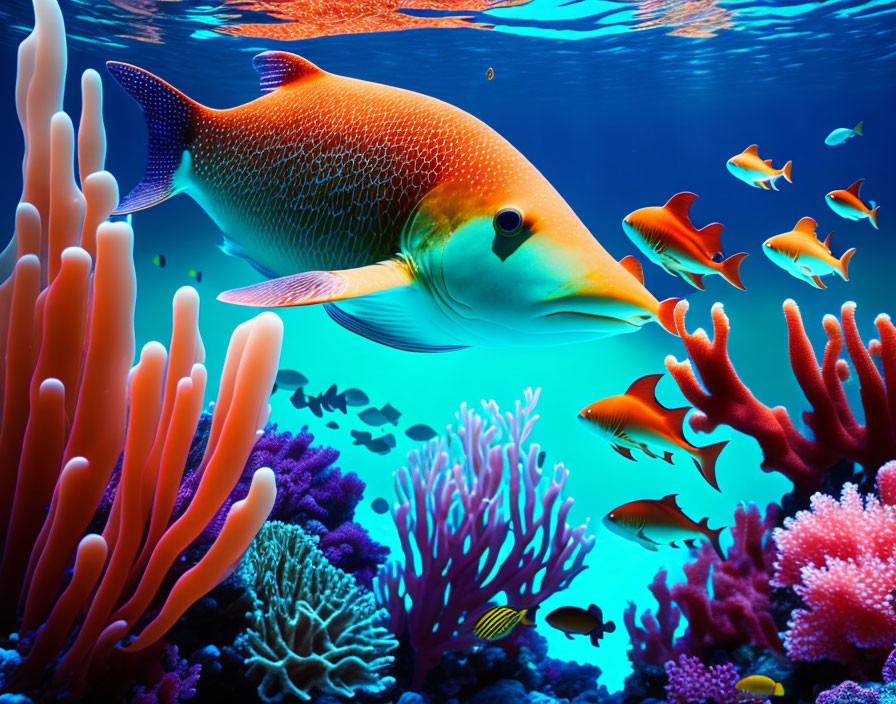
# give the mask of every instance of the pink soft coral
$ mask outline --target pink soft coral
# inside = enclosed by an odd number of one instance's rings
[[[877,481],[884,501],[872,495],[862,498],[855,485],[845,484],[840,501],[823,494],[815,494],[811,500],[811,511],[801,511],[773,533],[778,553],[772,585],[780,587],[793,587],[808,607],[794,612],[785,641],[789,655],[796,660],[832,660],[856,666],[864,662],[883,660],[896,638],[896,619],[891,594],[896,588],[896,505],[892,504],[896,479],[896,463],[888,463],[879,472]]]

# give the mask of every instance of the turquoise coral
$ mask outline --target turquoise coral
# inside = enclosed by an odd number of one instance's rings
[[[380,691],[393,681],[381,674],[394,661],[389,652],[398,645],[383,624],[387,616],[385,611],[377,609],[372,593],[358,587],[352,576],[331,565],[318,547],[317,540],[297,525],[269,522],[261,530],[243,560],[240,570],[256,603],[244,641],[250,674],[263,674],[257,692],[263,701],[271,702],[293,697],[306,701],[312,699],[312,693],[352,697],[357,690]]]

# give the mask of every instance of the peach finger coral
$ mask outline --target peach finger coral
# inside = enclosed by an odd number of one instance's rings
[[[70,118],[59,110],[65,67],[65,36],[58,5],[52,0],[35,0],[35,29],[20,49],[17,100],[26,140],[24,199],[17,212],[13,273],[0,288],[4,354],[2,426],[0,433],[0,537],[0,614],[6,627],[19,627],[20,635],[36,634],[15,678],[23,686],[45,680],[45,669],[52,665],[54,683],[80,691],[107,667],[107,659],[120,640],[136,636],[122,651],[131,653],[157,642],[186,609],[233,570],[270,512],[276,496],[274,473],[265,466],[255,471],[246,498],[231,505],[218,536],[202,559],[171,585],[160,611],[147,623],[145,617],[173,563],[214,516],[236,484],[269,411],[268,399],[278,364],[283,331],[280,319],[266,312],[235,329],[228,351],[199,484],[185,512],[170,522],[187,455],[202,409],[207,376],[198,326],[199,297],[193,288],[181,288],[174,297],[170,354],[159,342],[146,343],[134,368],[134,316],[137,288],[132,253],[133,235],[129,224],[104,222],[118,198],[114,177],[101,171],[105,154],[99,76],[89,72],[82,83],[84,109],[78,141],[83,194],[73,179],[75,133]],[[112,506],[102,532],[84,535],[118,461],[122,469]]]
[[[692,428],[699,432],[710,432],[723,423],[757,440],[763,452],[762,470],[780,472],[807,494],[816,489],[829,468],[842,459],[861,465],[870,479],[883,463],[896,457],[896,396],[887,387],[896,377],[896,328],[887,315],[880,315],[874,320],[881,339],[866,347],[859,333],[855,317],[855,304],[849,301],[842,306],[840,321],[832,315],[825,316],[823,323],[828,339],[821,364],[817,360],[796,303],[788,299],[783,305],[788,331],[790,361],[794,375],[811,407],[801,418],[812,433],[811,437],[801,432],[785,408],[766,406],[755,397],[739,377],[728,353],[730,323],[721,305],[717,304],[712,308],[713,340],[701,329],[689,334],[685,325],[686,302],[679,303],[675,312],[675,323],[690,358],[681,362],[670,356],[666,358],[666,366],[687,399],[698,410],[689,417]],[[849,364],[840,356],[845,346],[860,385],[864,424],[860,423],[849,407],[843,385],[850,375]],[[883,373],[874,364],[872,352],[880,355]]]

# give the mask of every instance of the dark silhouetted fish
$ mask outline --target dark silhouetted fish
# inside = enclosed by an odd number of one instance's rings
[[[362,406],[369,403],[368,395],[362,390],[355,388],[350,388],[342,392],[347,406]]]
[[[282,369],[277,372],[276,379],[277,383],[283,388],[292,390],[303,387],[308,383],[308,379],[303,375],[297,371],[290,369]]]
[[[290,401],[296,409],[301,409],[307,407],[308,403],[302,388],[298,388],[293,394],[290,398]]]
[[[359,413],[359,417],[365,424],[373,426],[383,426],[388,420],[378,408],[370,407]]]
[[[570,606],[558,608],[546,616],[545,620],[548,624],[564,633],[571,640],[573,634],[582,634],[590,636],[592,645],[598,646],[605,633],[611,633],[615,631],[616,627],[612,621],[604,622],[600,608],[593,604],[587,610]]]
[[[322,396],[309,396],[307,399],[307,405],[309,409],[316,417],[321,418],[323,417],[323,413]]]
[[[340,410],[343,414],[347,413],[346,402],[343,394],[338,393],[336,384],[330,386],[322,396],[322,403],[327,411]]]
[[[400,417],[401,417],[401,412],[400,412],[389,404],[385,404],[380,410],[381,414],[393,425],[397,425]]]
[[[374,512],[378,514],[386,514],[389,510],[389,504],[384,498],[378,497],[371,502],[371,507]]]
[[[370,441],[372,439],[372,435],[368,432],[364,431],[352,430],[351,429],[350,434],[353,439],[353,445],[362,445],[366,446]]]
[[[437,435],[436,431],[424,424],[417,424],[405,430],[405,435],[412,440],[424,442],[431,439]]]
[[[339,428],[339,427],[337,423],[333,421],[329,421],[326,425],[327,428],[334,429],[334,430]]]

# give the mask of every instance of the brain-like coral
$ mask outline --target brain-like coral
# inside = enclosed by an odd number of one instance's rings
[[[388,653],[398,644],[383,625],[387,614],[377,608],[372,594],[360,588],[351,576],[333,566],[318,547],[317,540],[297,525],[269,522],[261,530],[243,560],[241,570],[255,602],[255,611],[249,614],[250,626],[245,638],[250,674],[261,674],[258,696],[266,702],[278,701],[288,696],[310,701],[312,694],[353,696],[356,690],[378,691],[392,682],[381,674],[394,660]]]

